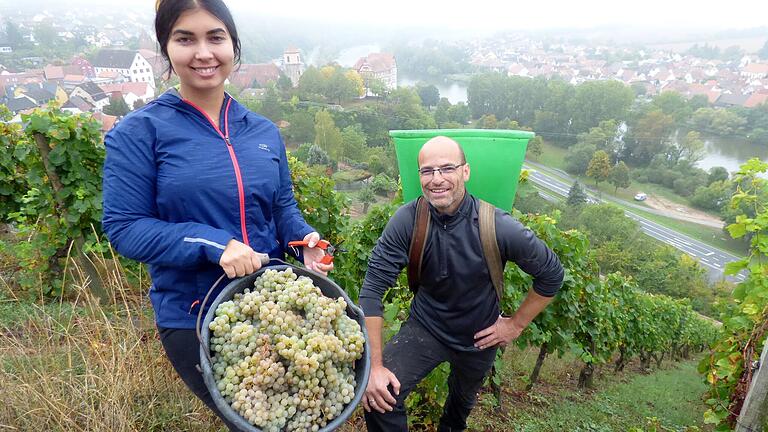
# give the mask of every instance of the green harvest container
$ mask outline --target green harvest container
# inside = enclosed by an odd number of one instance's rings
[[[418,154],[423,144],[430,139],[437,136],[446,136],[458,142],[463,148],[467,161],[471,168],[470,179],[467,183],[467,188],[473,195],[507,211],[512,209],[520,173],[524,159],[528,142],[535,134],[529,131],[474,129],[435,129],[433,130],[393,130],[389,132],[394,141],[403,190],[404,201],[408,202],[419,197],[422,193],[418,172]]]

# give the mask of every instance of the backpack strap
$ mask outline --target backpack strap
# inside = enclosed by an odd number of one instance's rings
[[[480,236],[483,252],[491,279],[499,301],[501,301],[504,292],[503,275],[503,270],[500,253],[496,237],[495,214],[495,207],[487,202],[478,199],[479,205],[479,226]],[[420,196],[417,201],[414,228],[409,250],[409,257],[407,273],[409,286],[412,292],[416,293],[420,283],[421,264],[431,223],[431,219],[427,200]]]
[[[478,199],[479,203],[479,228],[482,247],[489,273],[499,301],[501,301],[504,291],[503,268],[499,249],[496,236],[495,215],[495,207],[491,204],[485,201]]]
[[[420,196],[417,201],[414,228],[409,250],[409,257],[407,274],[409,286],[414,295],[418,289],[420,283],[421,263],[431,222],[430,212],[427,200]]]

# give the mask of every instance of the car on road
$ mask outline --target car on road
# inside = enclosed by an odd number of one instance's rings
[[[639,192],[634,196],[634,200],[639,201],[644,201],[647,199],[647,195],[645,193]]]

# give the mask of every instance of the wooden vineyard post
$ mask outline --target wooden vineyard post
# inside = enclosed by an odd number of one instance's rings
[[[760,357],[759,368],[753,378],[747,395],[738,418],[735,432],[758,432],[763,431],[765,425],[768,420],[768,343],[764,342],[764,347]],[[745,367],[751,367],[751,365],[745,365]]]

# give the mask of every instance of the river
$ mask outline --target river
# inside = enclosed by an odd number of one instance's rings
[[[441,98],[446,97],[451,104],[456,104],[459,102],[467,103],[467,88],[465,84],[454,82],[442,82],[438,80],[423,80],[405,76],[398,74],[398,86],[414,86],[418,83],[431,84],[437,87]]]
[[[705,157],[696,165],[701,168],[707,170],[715,166],[722,166],[731,173],[737,171],[741,165],[749,159],[754,157],[758,157],[763,161],[768,160],[768,145],[752,144],[743,139],[714,136],[703,136],[705,147]]]

